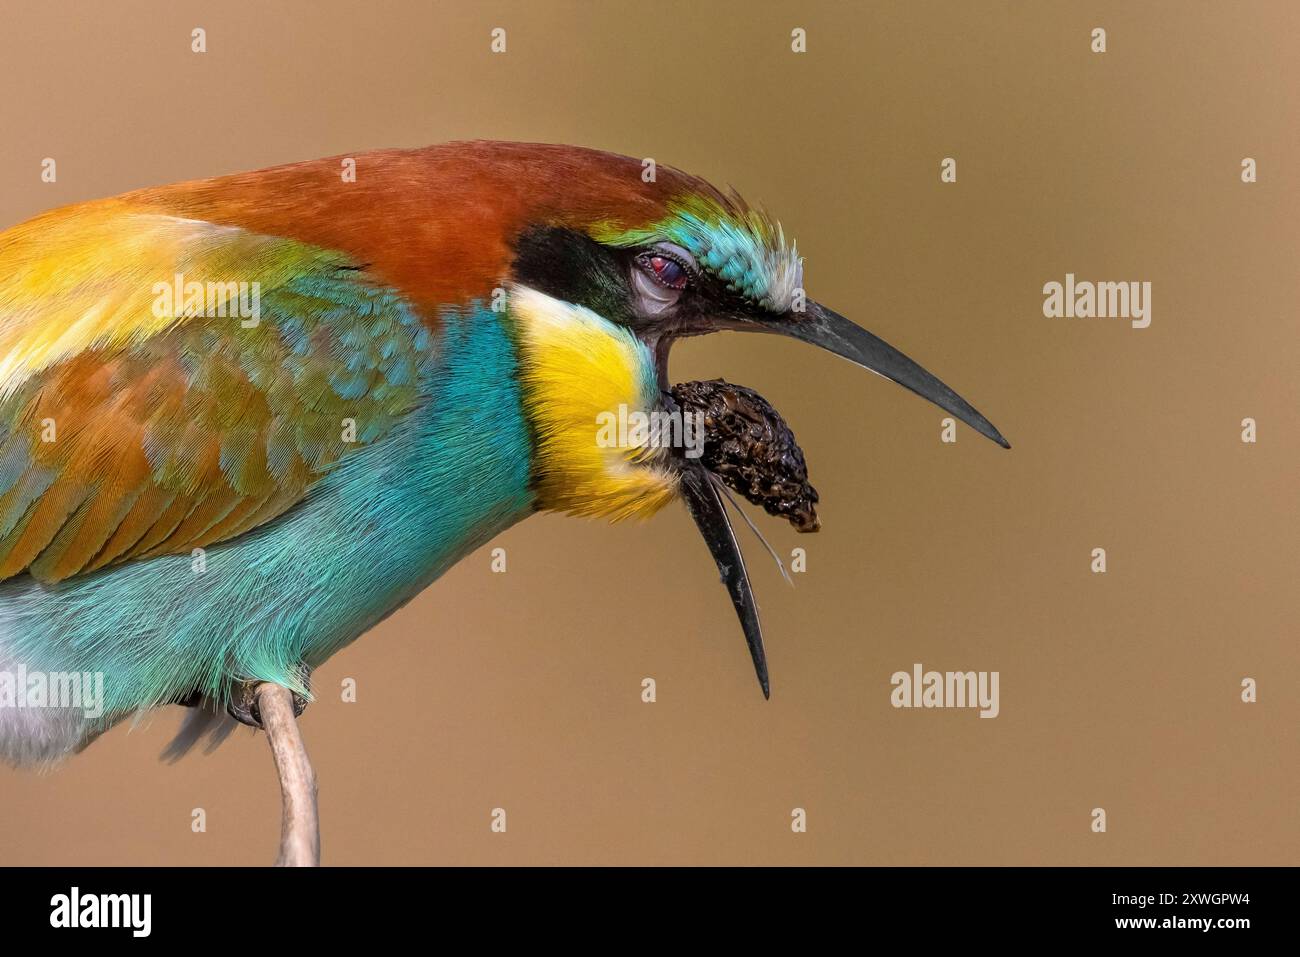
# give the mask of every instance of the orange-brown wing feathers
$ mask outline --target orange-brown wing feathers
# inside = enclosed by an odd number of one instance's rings
[[[287,510],[347,452],[380,438],[415,402],[422,327],[405,302],[336,252],[212,224],[138,212],[111,201],[63,211],[45,235],[22,235],[23,226],[0,236],[0,386],[0,579],[25,571],[48,583],[124,560],[192,550],[233,537]],[[188,283],[199,283],[203,294],[179,308]],[[174,288],[169,309],[154,308],[168,283]],[[107,251],[93,243],[114,236]],[[255,302],[256,316],[239,310]],[[76,242],[79,231],[92,245]]]

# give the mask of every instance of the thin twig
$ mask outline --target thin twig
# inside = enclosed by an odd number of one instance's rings
[[[268,739],[279,776],[282,794],[282,835],[276,866],[320,866],[320,848],[316,777],[308,757],[294,713],[293,699],[289,690],[279,685],[263,682],[254,690],[260,718]]]

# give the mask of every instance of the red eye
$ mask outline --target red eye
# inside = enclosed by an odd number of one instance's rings
[[[684,267],[675,260],[664,256],[650,255],[646,261],[655,278],[664,285],[674,289],[683,289],[687,283],[688,275]]]

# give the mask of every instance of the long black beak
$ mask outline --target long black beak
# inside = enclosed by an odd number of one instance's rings
[[[719,493],[704,468],[697,465],[687,465],[681,472],[681,486],[685,502],[715,561],[723,584],[727,587],[745,635],[755,670],[765,698],[770,698],[770,685],[758,611],[741,552]]]
[[[828,308],[809,300],[803,313],[792,313],[785,316],[754,320],[754,324],[764,331],[785,335],[820,347],[896,382],[945,410],[1004,448],[1010,448],[1010,444],[987,419],[950,388],[911,359],[876,336]]]

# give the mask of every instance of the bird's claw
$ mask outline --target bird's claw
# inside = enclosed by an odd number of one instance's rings
[[[241,723],[259,730],[264,729],[258,708],[256,690],[261,681],[247,680],[234,683],[226,710],[231,717]],[[300,693],[291,691],[295,719],[302,715],[308,703],[308,699]]]

